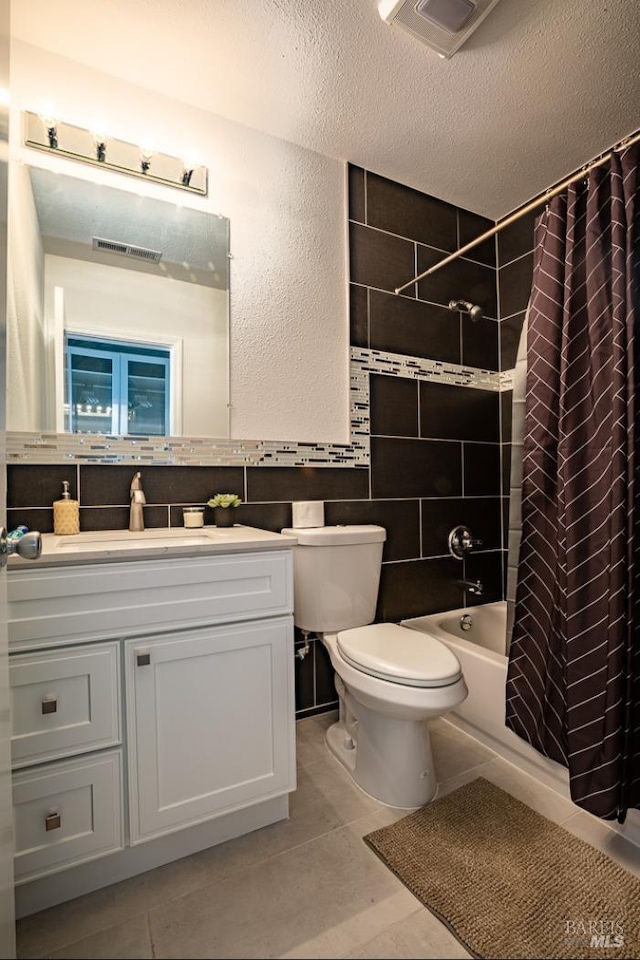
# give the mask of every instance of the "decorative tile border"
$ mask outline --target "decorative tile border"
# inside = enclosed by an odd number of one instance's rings
[[[7,462],[53,464],[68,462],[83,463],[212,466],[295,466],[368,467],[370,458],[370,428],[369,373],[375,373],[445,383],[476,389],[499,391],[512,389],[512,371],[500,373],[443,362],[352,347],[350,357],[351,442],[347,444],[238,440],[214,440],[206,438],[172,438],[99,436],[49,433],[7,433]]]
[[[352,376],[354,365],[362,372],[389,374],[401,377],[442,382],[479,389],[498,391],[502,389],[502,378],[508,375],[478,368],[439,361],[393,354],[380,351],[352,347],[350,353]]]

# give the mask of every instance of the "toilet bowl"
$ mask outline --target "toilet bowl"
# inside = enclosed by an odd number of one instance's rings
[[[367,524],[313,528],[287,528],[281,532],[298,540],[293,549],[294,594],[294,620],[297,627],[320,638],[327,649],[335,672],[335,684],[339,699],[339,720],[326,731],[329,749],[352,776],[356,784],[381,803],[411,810],[432,800],[437,789],[427,722],[457,707],[468,695],[458,659],[443,643],[425,633],[389,623],[371,624],[375,616],[385,530],[380,526]]]
[[[436,639],[423,634],[416,643],[409,629],[393,624],[377,624],[322,636],[336,674],[335,682],[340,704],[339,720],[327,730],[327,742],[331,751],[365,792],[384,804],[412,810],[434,799],[437,787],[427,722],[457,707],[466,697],[468,692],[456,656]]]

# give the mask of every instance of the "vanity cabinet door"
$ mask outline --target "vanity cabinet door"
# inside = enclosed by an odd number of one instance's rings
[[[293,624],[291,616],[126,641],[126,669],[131,841],[134,845],[295,789],[294,707],[293,696]]]

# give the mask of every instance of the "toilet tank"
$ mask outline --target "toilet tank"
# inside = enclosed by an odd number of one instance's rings
[[[375,616],[383,547],[386,536],[385,528],[374,525],[347,525],[312,528],[286,528],[281,533],[296,537],[299,543],[293,548],[294,593],[294,623],[300,628],[317,633],[330,633],[372,623]]]

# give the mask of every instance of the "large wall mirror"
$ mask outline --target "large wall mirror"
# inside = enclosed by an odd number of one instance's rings
[[[169,289],[187,288],[192,301],[217,294],[230,301],[218,283],[231,268],[230,323],[226,313],[217,326],[210,312],[207,329],[187,334],[185,311],[166,337],[183,338],[181,436],[166,444],[157,436],[150,445],[157,459],[198,458],[197,453],[207,445],[215,462],[227,462],[227,453],[246,443],[349,443],[349,346],[347,252],[346,170],[344,162],[254,129],[16,39],[12,46],[10,210],[11,275],[8,351],[9,456],[107,459],[128,451],[142,455],[135,439],[117,443],[64,432],[64,370],[52,347],[51,337],[60,339],[55,300],[45,305],[45,256],[67,257],[66,252],[50,254],[48,239],[42,237],[31,176],[34,168],[59,175],[59,189],[47,190],[48,199],[67,196],[73,180],[90,181],[101,193],[122,191],[127,229],[140,226],[139,212],[149,198],[165,202],[171,213],[165,228],[170,241],[175,227],[195,214],[194,227],[184,231],[191,240],[204,225],[216,235],[196,241],[172,257],[160,238],[163,228],[154,220],[152,236],[110,235],[104,225],[95,227],[90,235],[163,251],[158,267],[120,255],[110,254],[109,262],[74,256],[85,268],[103,266],[108,295],[99,296],[87,285],[98,331],[100,361],[112,340],[121,371],[131,334],[139,340],[145,312],[134,307],[135,324],[127,333],[110,334],[116,313],[116,278],[125,274],[158,284],[152,311],[158,319]],[[95,118],[103,118],[115,138],[136,144],[147,138],[167,155],[198,157],[208,169],[208,196],[197,196],[34,149],[25,144],[24,111],[39,110],[43,99],[43,76],[58,119],[88,129]],[[228,398],[206,412],[200,391],[223,383],[205,356],[216,339],[219,359],[227,351]],[[88,390],[80,412],[87,429],[107,413],[99,391]],[[58,317],[75,324],[74,297],[59,275]],[[131,427],[141,426],[150,399],[142,390]],[[151,340],[160,354],[151,358],[155,379],[161,379],[163,343]],[[229,262],[219,245],[218,230],[227,235],[230,224],[232,258]],[[204,415],[199,423],[189,423],[188,406],[195,387],[193,406]],[[95,348],[85,328],[85,344],[70,344],[77,351]],[[185,277],[184,262],[199,282],[187,284]],[[207,282],[200,274],[215,265]],[[198,343],[188,362],[187,347]],[[76,365],[90,365],[87,356]],[[229,221],[216,217],[221,210]]]
[[[8,388],[8,430],[131,436],[229,436],[229,220],[200,210],[16,162],[13,168],[9,236],[12,283],[9,300]]]

